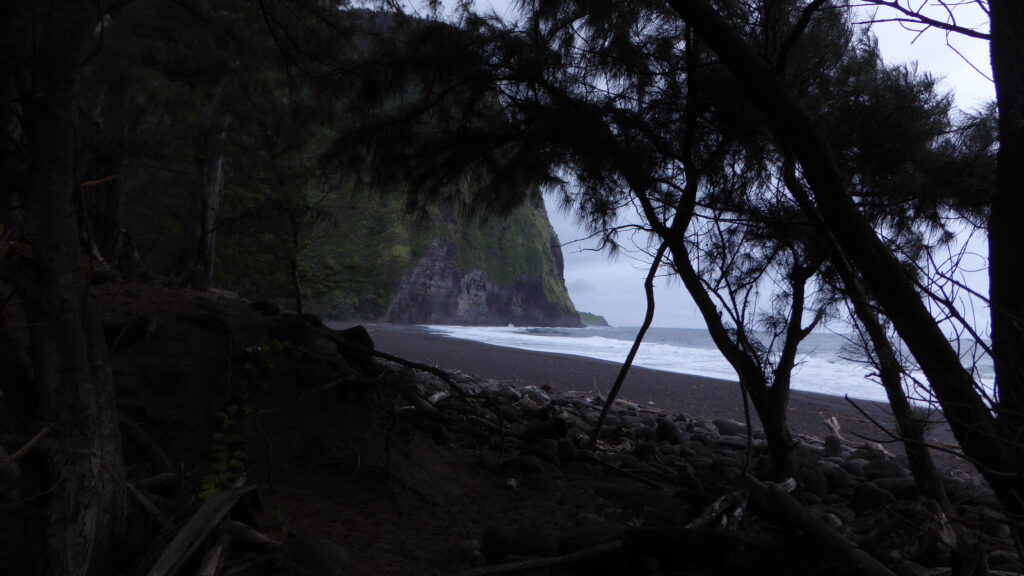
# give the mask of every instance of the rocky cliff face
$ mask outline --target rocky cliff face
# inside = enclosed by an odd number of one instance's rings
[[[426,324],[549,326],[582,326],[578,315],[567,298],[552,298],[545,288],[546,273],[556,275],[559,289],[565,291],[564,286],[561,249],[557,237],[552,234],[548,241],[553,270],[545,270],[542,266],[533,274],[517,274],[508,285],[498,285],[486,271],[476,268],[464,272],[460,262],[459,246],[455,242],[435,239],[422,257],[402,279],[399,289],[389,308],[386,319],[391,322]]]

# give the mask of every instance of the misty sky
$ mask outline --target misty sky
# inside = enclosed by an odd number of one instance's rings
[[[897,24],[876,24],[874,28],[886,63],[894,64],[916,61],[921,70],[928,71],[943,80],[942,86],[955,93],[958,108],[966,110],[978,109],[994,97],[993,85],[985,76],[991,77],[988,43],[954,35],[948,38],[954,49],[948,47],[946,34],[932,29],[919,36],[902,28]],[[645,299],[642,285],[648,266],[642,254],[623,253],[611,261],[605,254],[584,250],[593,247],[593,243],[577,243],[564,245],[566,284],[578,310],[601,314],[613,325],[634,326],[641,324],[645,310]],[[704,328],[703,322],[686,292],[678,281],[663,276],[656,283],[656,305],[654,326]],[[563,245],[587,235],[575,225],[571,215],[560,212],[550,197],[547,203],[550,218]],[[979,256],[975,271],[967,282],[979,293],[987,293],[985,265]],[[985,254],[984,241],[973,241],[972,245],[977,253]],[[956,51],[964,55],[972,64],[966,63]],[[961,23],[971,25],[976,23],[961,19]]]

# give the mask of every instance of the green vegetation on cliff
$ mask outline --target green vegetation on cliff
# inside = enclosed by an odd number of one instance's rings
[[[494,284],[505,288],[523,277],[540,278],[546,299],[573,317],[575,313],[550,246],[552,234],[539,194],[523,186],[516,197],[532,198],[506,215],[481,221],[462,216],[456,208],[420,204],[420,216],[409,215],[404,193],[384,193],[373,179],[358,188],[349,170],[325,168],[321,160],[351,111],[350,87],[338,86],[330,97],[280,58],[280,48],[267,32],[263,14],[240,0],[225,0],[200,18],[173,3],[137,3],[129,6],[105,32],[104,49],[83,79],[84,109],[93,131],[84,135],[109,156],[96,155],[118,169],[118,179],[89,191],[92,202],[132,235],[140,260],[123,267],[128,274],[143,268],[201,289],[212,284],[251,297],[268,297],[288,306],[348,318],[376,319],[383,317],[406,275],[435,239],[455,246],[463,274],[482,269]],[[338,54],[352,54],[362,49],[330,34],[322,40]]]
[[[603,316],[587,312],[583,312],[579,312],[580,319],[587,327],[608,327],[609,325],[607,321]]]

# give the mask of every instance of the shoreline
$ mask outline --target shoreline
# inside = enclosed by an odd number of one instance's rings
[[[551,385],[558,393],[599,391],[606,395],[621,368],[620,363],[574,355],[524,350],[453,338],[433,333],[421,325],[364,324],[374,341],[376,349],[415,361],[484,378],[508,381],[517,385]],[[726,419],[742,423],[746,420],[738,382],[632,366],[618,397],[641,405],[709,420]],[[840,433],[849,441],[874,441],[882,444],[899,459],[906,460],[902,448],[842,397],[804,391],[792,391],[789,404],[789,425],[794,434],[822,438],[831,433],[824,421],[834,416],[840,424]],[[895,428],[887,405],[867,400],[852,400],[867,414],[890,429]],[[928,437],[930,442],[944,446],[955,445],[955,440],[943,421],[931,427]],[[932,451],[937,464],[943,469],[969,469],[965,461],[948,454]],[[755,428],[761,425],[751,405],[750,416]],[[355,323],[335,322],[331,327],[346,328]]]

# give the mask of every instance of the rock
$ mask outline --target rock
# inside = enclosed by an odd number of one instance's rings
[[[562,462],[571,462],[575,460],[577,456],[577,450],[573,441],[568,438],[564,438],[558,441],[558,453],[559,457]]]
[[[884,506],[895,502],[893,495],[883,490],[871,482],[865,482],[855,489],[850,501],[850,508],[858,514]]]
[[[566,424],[563,420],[555,418],[544,422],[534,423],[527,425],[523,432],[522,436],[523,440],[527,442],[539,439],[556,439],[565,437],[568,429]]]
[[[528,489],[541,494],[546,494],[551,492],[554,488],[554,484],[552,480],[548,475],[541,473],[534,473],[525,476],[520,483],[521,487]]]
[[[581,526],[587,526],[595,524],[601,524],[605,523],[604,519],[600,515],[593,512],[585,512],[578,515],[576,521]]]
[[[311,535],[301,535],[287,541],[281,575],[286,576],[339,576],[347,573],[352,564],[348,551],[343,547],[329,540]]]
[[[909,471],[898,463],[887,459],[871,460],[865,464],[863,468],[864,476],[869,480],[875,480],[881,478],[903,478],[909,476]]]
[[[374,351],[374,342],[365,327],[361,325],[358,325],[342,331],[339,333],[347,345],[338,349],[344,357],[352,361],[363,362],[371,362]]]
[[[832,457],[839,456],[842,450],[842,444],[837,436],[830,434],[825,437],[824,442],[824,455],[827,457]]]
[[[529,446],[523,449],[521,453],[524,455],[529,455],[534,456],[541,460],[557,466],[561,465],[561,462],[557,452],[557,444],[553,447],[556,451],[552,451],[551,449],[537,445]]]
[[[861,459],[869,461],[882,460],[888,459],[888,455],[880,450],[873,448],[859,448],[853,452],[850,456],[851,459]]]
[[[478,465],[484,470],[488,472],[498,474],[501,470],[502,459],[500,455],[494,452],[486,451],[482,451],[478,458]]]
[[[928,568],[907,560],[905,560],[896,567],[896,574],[899,576],[929,576],[930,572]]]
[[[292,317],[278,317],[273,322],[270,333],[271,337],[281,342],[286,342],[298,345],[306,344],[310,340],[311,328],[308,323],[300,318]]]
[[[717,446],[737,450],[745,450],[747,447],[747,438],[733,435],[722,435],[715,442]]]
[[[889,492],[898,500],[907,500],[915,498],[920,494],[920,492],[913,478],[907,477],[884,477],[874,479],[872,482],[880,488]]]
[[[572,531],[562,536],[559,543],[559,554],[567,554],[586,548],[622,539],[625,532],[625,526],[617,524],[601,523],[593,523]]]
[[[100,285],[116,283],[121,281],[122,276],[117,270],[96,268],[89,273],[89,283],[92,285]]]
[[[509,387],[501,390],[496,393],[495,397],[510,403],[515,403],[522,399],[522,394],[517,390],[513,388]]]
[[[489,564],[499,563],[511,556],[535,556],[550,557],[558,554],[558,541],[552,534],[532,529],[523,529],[503,527],[492,527],[485,530],[482,539],[481,551]]]
[[[635,458],[649,458],[655,456],[657,453],[657,447],[652,441],[642,441],[637,443],[636,447],[632,453]]]
[[[504,474],[512,476],[523,476],[531,474],[539,474],[544,472],[544,468],[539,459],[535,456],[527,454],[522,454],[505,461],[501,466],[501,469]]]
[[[825,476],[821,470],[814,466],[809,464],[803,464],[798,471],[798,479],[801,490],[814,494],[820,497],[825,496],[828,492],[828,482]]]
[[[721,419],[716,419],[711,422],[716,428],[719,434],[725,436],[736,436],[745,437],[747,433],[747,429],[746,425],[734,421]]]
[[[994,550],[987,554],[987,560],[988,564],[991,569],[1009,571],[1020,568],[1018,560],[1017,554],[1009,550]]]
[[[147,338],[155,328],[156,324],[146,317],[137,315],[128,319],[104,325],[103,332],[109,351],[113,352],[129,348],[138,344]]]
[[[823,463],[818,468],[826,480],[828,493],[834,494],[845,490],[850,485],[850,474],[843,468],[833,464],[827,464]]]
[[[659,444],[658,448],[660,452],[663,456],[673,456],[678,457],[681,452],[680,446],[669,443],[664,441]]]
[[[865,477],[864,471],[864,467],[868,462],[867,460],[856,458],[852,458],[843,462],[840,466],[852,476],[863,478]]]
[[[253,300],[250,305],[253,308],[268,316],[278,316],[283,312],[279,305],[272,300],[265,298],[260,298],[262,299]]]

